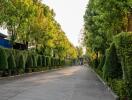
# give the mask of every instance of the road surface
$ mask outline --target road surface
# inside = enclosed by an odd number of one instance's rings
[[[22,77],[18,79],[15,79],[9,80],[10,79],[0,80],[0,100],[115,100],[113,96],[112,95],[98,78],[94,72],[92,72],[90,68],[87,68],[83,66],[73,66],[75,67],[70,67],[59,70],[46,73],[42,73],[26,77]]]

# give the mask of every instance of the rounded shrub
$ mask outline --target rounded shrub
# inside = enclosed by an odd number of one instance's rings
[[[54,58],[52,56],[51,61],[51,66],[54,67]]]
[[[98,68],[98,69],[102,71],[102,69],[105,63],[105,55],[102,55],[100,58],[100,62]]]
[[[94,68],[98,68],[99,64],[98,59],[96,57],[94,60],[93,58],[92,65]]]
[[[42,56],[40,55],[39,54],[37,62],[37,66],[41,67],[42,65]]]
[[[42,66],[45,67],[46,65],[46,61],[45,56],[42,56]]]
[[[24,73],[25,65],[25,63],[23,55],[22,54],[18,57],[16,58],[19,59],[15,61],[17,61],[17,67],[18,73]]]
[[[122,70],[122,68],[120,63],[119,62],[116,51],[115,45],[113,42],[110,47],[107,51],[105,63],[103,67],[103,76],[107,81],[110,77],[110,79],[122,78],[122,73],[123,75]]]
[[[46,59],[46,67],[48,67],[48,61],[49,61],[47,56]]]
[[[0,70],[3,71],[7,70],[8,68],[7,56],[3,48],[0,48]]]
[[[33,65],[33,67],[37,67],[37,64],[36,55],[32,55]]]
[[[56,67],[57,65],[57,59],[56,58],[54,59],[55,65]]]
[[[33,60],[31,55],[29,54],[26,61],[26,68],[32,68],[33,66]]]
[[[127,93],[128,98],[131,100],[132,96],[132,32],[123,32],[119,34],[114,37],[114,41],[118,54],[118,58],[120,59],[123,71],[123,78],[125,81],[125,82]]]
[[[16,69],[16,65],[14,57],[15,56],[11,53],[8,58],[8,70],[11,71],[15,71]]]
[[[52,58],[48,57],[48,65],[51,69],[52,66],[51,65],[51,59]]]

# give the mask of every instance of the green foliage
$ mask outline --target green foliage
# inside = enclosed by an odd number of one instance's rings
[[[123,77],[125,80],[126,84],[129,98],[132,98],[132,89],[131,91],[132,85],[132,32],[125,32],[121,33],[114,38],[114,42],[115,42],[118,54],[119,59],[120,58],[123,71]]]
[[[14,55],[11,53],[7,60],[8,60],[8,69],[11,70],[15,70],[16,69],[16,65]]]
[[[120,100],[124,100],[127,99],[127,94],[125,81],[123,80],[112,80],[110,81],[109,82],[110,86],[114,91],[120,98]]]
[[[4,50],[5,49],[0,48],[0,70],[4,70],[8,69],[7,54],[6,56],[6,54]]]
[[[46,65],[46,60],[45,56],[42,56],[42,66],[45,67]]]
[[[26,66],[24,67],[28,68],[32,68],[33,66],[33,60],[31,55],[29,54],[26,61]]]
[[[86,11],[84,17],[84,43],[87,48],[90,49],[90,57],[91,55],[91,50],[93,54],[94,53],[99,52],[104,55],[105,55],[105,51],[110,47],[110,45],[113,41],[113,37],[123,31],[126,31],[127,29],[128,23],[127,13],[130,12],[131,12],[131,4],[132,4],[131,0],[121,1],[123,0],[114,1],[116,0],[89,0]],[[90,59],[92,58],[91,56]]]
[[[111,79],[115,79],[115,78],[119,79],[117,78],[122,78],[122,71],[121,64],[119,62],[116,51],[115,44],[112,43],[110,47],[111,48],[107,50],[106,58],[105,63],[103,67],[103,76],[106,80]]]
[[[33,45],[33,46],[37,48],[32,48],[35,50],[40,54],[42,55],[51,56],[57,57],[64,58],[67,56],[66,54],[70,55],[70,57],[75,58],[77,55],[76,49],[70,42],[66,36],[60,25],[55,19],[55,14],[52,8],[51,10],[50,7],[45,4],[40,0],[0,0],[0,22],[0,26],[2,26],[8,30],[10,34],[11,38],[10,36],[11,43],[17,42],[22,43],[28,45],[29,43]]]
[[[65,65],[65,59],[62,60],[58,58],[41,55],[38,55],[37,53],[30,51],[22,51],[10,49],[2,48],[0,48],[0,55],[3,55],[1,56],[0,56],[0,63],[2,63],[1,61],[4,61],[3,66],[5,66],[6,68],[0,66],[0,71],[3,71],[2,75],[8,74],[9,75],[24,74],[26,72],[31,72],[42,71],[46,69],[42,67],[48,67],[50,69],[59,67],[61,64]],[[9,57],[5,59],[4,55],[6,55],[6,57]],[[70,61],[68,61],[68,62],[70,66]],[[7,67],[6,64],[5,62],[7,62]],[[8,69],[8,65],[9,63],[9,67]],[[6,61],[8,60],[8,62]],[[35,64],[36,63],[38,64]]]
[[[32,55],[33,65],[33,67],[37,67],[37,64],[36,55]]]
[[[83,48],[81,47],[76,47],[78,55],[77,54],[78,58],[79,58],[83,56]]]
[[[49,57],[47,57],[47,66],[50,67],[51,67],[51,58]]]
[[[41,67],[42,65],[42,56],[40,55],[38,56],[37,65]]]
[[[105,63],[105,55],[102,55],[100,58],[98,69],[102,71],[102,69]]]
[[[51,66],[54,66],[54,58],[51,58]]]
[[[92,66],[96,66],[97,69],[98,67],[100,72],[101,71],[103,65],[103,76],[106,80],[110,80],[115,79],[121,78],[124,82],[125,79],[125,83],[119,82],[115,82],[115,86],[111,86],[114,87],[115,91],[119,92],[123,90],[120,88],[120,84],[122,88],[124,83],[125,85],[124,89],[127,91],[127,95],[124,95],[131,100],[132,96],[132,47],[132,32],[127,33],[128,25],[128,13],[132,13],[132,0],[123,0],[125,1],[119,0],[89,0],[84,17],[84,45],[85,45],[87,49],[87,53],[90,60]],[[124,97],[123,92],[121,93],[117,93],[121,96],[122,94]],[[99,64],[96,63],[98,60]],[[97,54],[101,55],[103,56],[97,56],[99,55]],[[117,84],[117,89],[116,87]]]
[[[97,58],[95,59],[93,59],[92,64],[92,65],[94,68],[98,68],[99,62]]]
[[[46,55],[46,67],[48,67],[48,57]]]
[[[20,69],[18,70],[25,69],[25,63],[23,55],[21,54],[18,58],[18,67],[16,68]]]

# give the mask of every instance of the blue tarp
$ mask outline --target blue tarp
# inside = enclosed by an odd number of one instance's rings
[[[12,48],[12,46],[9,40],[8,40],[1,38],[0,39],[0,46],[7,48]]]

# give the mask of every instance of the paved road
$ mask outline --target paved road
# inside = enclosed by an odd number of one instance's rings
[[[32,75],[28,77],[23,77],[19,79],[15,80],[0,80],[0,100],[115,100],[113,96],[111,94],[97,77],[94,72],[92,72],[90,68],[88,68],[81,66],[77,66],[73,67],[65,68],[64,69],[47,73],[43,73],[35,75]]]

